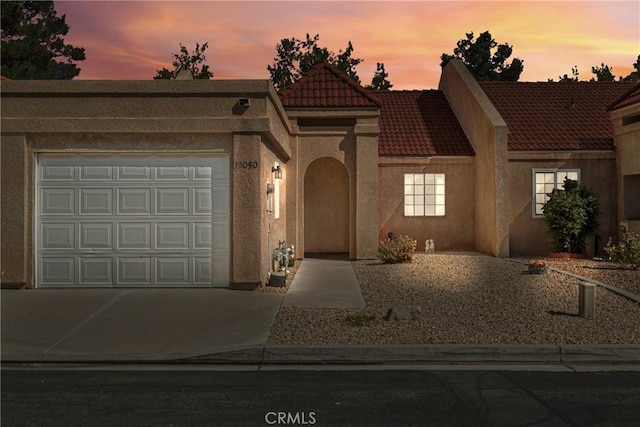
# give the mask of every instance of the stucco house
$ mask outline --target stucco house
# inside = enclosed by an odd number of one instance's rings
[[[613,125],[614,142],[617,148],[618,181],[617,218],[619,222],[627,222],[635,232],[640,233],[640,82],[616,99],[608,108]]]
[[[345,253],[354,259],[376,258],[378,241],[389,234],[407,234],[418,240],[421,251],[426,239],[434,239],[437,250],[475,250],[497,256],[544,254],[550,250],[540,207],[550,189],[562,183],[564,176],[575,178],[600,195],[602,212],[600,236],[616,235],[619,220],[639,221],[638,192],[640,177],[638,87],[632,83],[477,83],[460,61],[453,61],[443,71],[438,90],[377,92],[364,89],[332,65],[321,63],[279,94],[267,80],[83,81],[2,81],[2,198],[1,227],[3,281],[34,287],[103,287],[216,286],[250,290],[265,282],[274,268],[273,251],[283,242],[295,244],[298,259],[311,252]]]
[[[587,242],[587,251],[592,255],[597,252],[610,236],[617,236],[617,156],[626,157],[633,155],[629,146],[616,148],[607,108],[616,98],[634,86],[635,82],[537,82],[474,82],[461,63],[457,62],[443,72],[440,88],[445,94],[476,151],[476,205],[476,248],[497,256],[514,256],[548,254],[551,249],[541,208],[552,189],[561,186],[565,177],[578,180],[581,184],[599,195],[601,211],[598,248],[593,241]],[[490,248],[478,241],[483,239],[492,242]]]

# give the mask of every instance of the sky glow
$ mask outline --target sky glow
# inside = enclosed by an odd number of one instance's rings
[[[612,67],[615,76],[628,76],[640,51],[640,1],[613,2],[467,1],[227,1],[55,1],[55,7],[60,15],[65,14],[70,30],[64,41],[86,49],[87,59],[78,64],[82,70],[78,79],[151,79],[161,67],[171,68],[172,53],[178,52],[180,42],[192,51],[196,43],[210,42],[206,58],[217,79],[268,79],[267,65],[272,64],[276,45],[282,38],[304,38],[306,33],[320,34],[320,45],[337,52],[352,42],[355,56],[365,60],[356,68],[363,84],[370,83],[378,61],[384,63],[394,89],[420,89],[437,88],[440,74],[440,55],[445,52],[451,54],[458,40],[472,30],[476,36],[488,29],[496,41],[513,45],[513,56],[524,60],[524,70],[519,81],[542,81],[571,73],[571,67],[578,65],[581,81],[592,78],[591,67],[604,63]]]

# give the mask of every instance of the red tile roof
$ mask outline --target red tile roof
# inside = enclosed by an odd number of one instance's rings
[[[607,113],[607,107],[636,83],[634,82],[540,82],[536,83],[518,82],[478,82],[508,126],[508,150],[613,150],[613,129]]]
[[[640,103],[640,82],[636,82],[638,83],[617,99],[609,106],[609,110],[613,110],[617,109],[637,103]]]
[[[379,155],[384,156],[474,156],[474,151],[442,92],[435,90],[416,91],[378,91],[373,93],[382,101],[379,122],[380,127],[379,146]]]
[[[380,101],[369,91],[364,88],[336,67],[326,62],[316,65],[286,89],[279,94],[284,107],[316,108],[321,107],[380,107]]]

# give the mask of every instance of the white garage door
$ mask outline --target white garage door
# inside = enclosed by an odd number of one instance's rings
[[[92,287],[227,286],[229,281],[230,240],[229,233],[229,160],[228,156],[75,156],[40,155],[37,166],[36,235],[36,282],[38,287]]]

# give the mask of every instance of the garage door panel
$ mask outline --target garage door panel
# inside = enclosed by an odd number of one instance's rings
[[[118,214],[123,215],[138,214],[136,215],[151,215],[151,195],[152,193],[150,188],[118,188]]]
[[[79,190],[80,200],[80,214],[99,215],[112,215],[113,211],[113,189],[109,188],[82,188]]]
[[[230,220],[229,209],[229,156],[170,156],[42,155],[38,157],[37,180],[37,263],[36,274],[37,286],[197,286],[228,285],[229,275]]]
[[[156,272],[157,282],[161,284],[175,284],[177,285],[189,283],[189,259],[186,257],[158,257],[155,259],[156,263]]]
[[[40,248],[44,250],[67,249],[75,249],[75,223],[49,223],[47,224],[40,224],[40,233],[41,237],[40,242]]]
[[[189,249],[189,222],[184,222],[182,223],[156,223],[156,249],[167,249],[176,250]]]
[[[151,257],[142,258],[138,257],[134,258],[121,257],[118,258],[117,279],[119,284],[126,285],[152,285],[151,268]]]
[[[41,283],[45,285],[63,285],[68,286],[76,284],[75,275],[75,257],[47,257],[40,260]]]
[[[152,248],[151,235],[151,223],[145,223],[135,222],[133,223],[118,223],[118,237],[117,248],[118,250],[129,249],[148,250]]]
[[[40,211],[41,215],[75,215],[75,190],[72,188],[40,188]]]
[[[156,179],[162,181],[162,180],[181,181],[181,180],[186,181],[189,179],[189,168],[185,167],[158,167],[156,170]]]
[[[212,279],[211,268],[211,257],[205,258],[193,258],[194,283],[211,283]]]
[[[197,215],[211,215],[212,211],[212,190],[209,188],[194,188],[193,191],[193,213]]]
[[[185,215],[189,214],[189,188],[156,188],[156,214],[162,215],[163,214],[173,214],[171,215],[180,214]]]
[[[83,283],[98,285],[111,285],[113,282],[112,272],[113,273],[113,257],[79,257],[80,269],[80,282]]]
[[[71,166],[46,166],[41,169],[40,179],[45,182],[48,181],[75,181],[75,167]]]
[[[113,225],[112,223],[81,223],[79,227],[80,229],[80,242],[79,249],[112,249]]]
[[[113,168],[109,166],[84,166],[80,168],[80,179],[84,181],[113,181]]]
[[[124,181],[151,181],[151,169],[152,168],[148,167],[122,166],[118,168],[118,179]]]
[[[210,222],[207,223],[202,222],[198,223],[194,223],[193,226],[194,233],[193,234],[193,245],[194,249],[208,249],[212,247],[212,227]]]
[[[211,181],[212,176],[211,167],[194,167],[193,170],[193,179],[196,180],[207,181]]]

